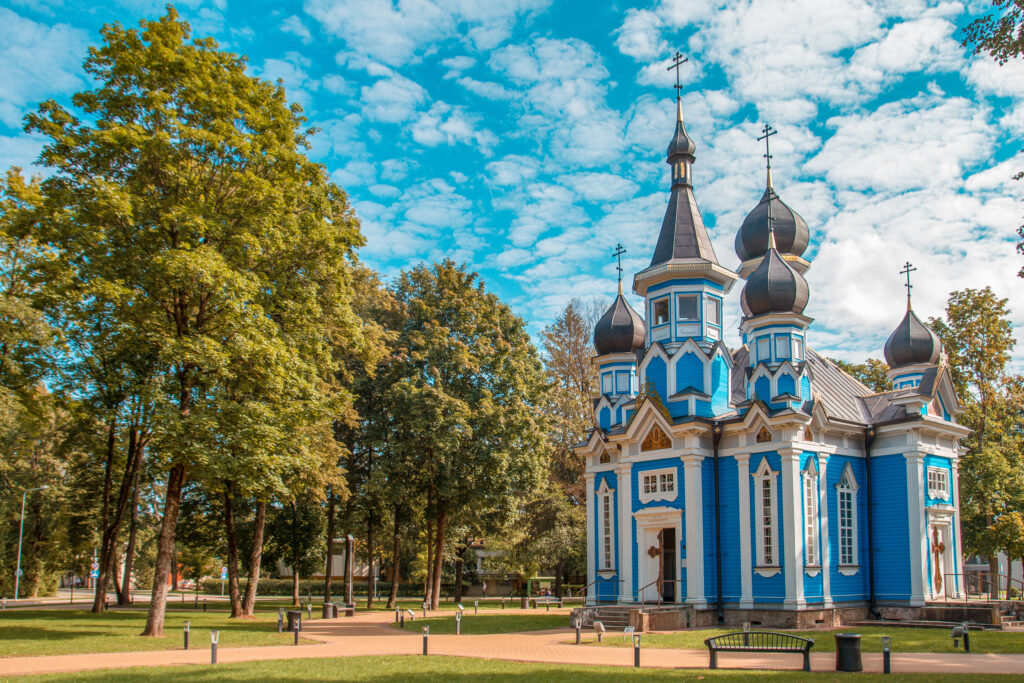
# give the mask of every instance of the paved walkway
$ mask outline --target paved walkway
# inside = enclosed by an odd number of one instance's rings
[[[422,636],[418,625],[408,622],[406,631],[392,628],[393,612],[359,613],[355,618],[306,621],[302,636],[320,642],[309,645],[218,649],[219,663],[280,659],[372,655],[422,655]],[[432,635],[429,639],[429,654],[529,662],[586,665],[633,666],[633,648],[578,646],[572,644],[573,632],[569,628],[543,632],[485,635]],[[0,677],[143,666],[160,666],[210,663],[210,651],[205,647],[203,649],[0,658]],[[893,654],[893,672],[978,673],[1021,674],[1024,670],[1024,655],[975,654]],[[703,650],[677,650],[648,648],[641,652],[641,665],[646,668],[677,668],[702,669],[708,667],[708,653]],[[800,669],[802,661],[799,655],[745,654],[720,654],[719,661],[721,668]],[[834,653],[813,653],[811,657],[812,671],[834,671]],[[882,672],[882,662],[880,653],[863,653],[865,671]],[[451,616],[451,612],[436,612],[432,616]],[[480,612],[501,614],[500,609]],[[618,638],[620,634],[612,633],[605,637]],[[557,610],[567,615],[569,610]]]

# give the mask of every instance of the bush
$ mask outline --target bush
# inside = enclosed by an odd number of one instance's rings
[[[257,587],[257,594],[263,596],[283,596],[288,597],[292,596],[293,583],[292,579],[260,578]],[[299,586],[300,599],[304,600],[311,594],[315,600],[323,597],[324,579],[300,579]],[[409,597],[422,596],[423,585],[400,583],[398,593],[399,597]],[[200,584],[200,588],[203,593],[216,594],[221,590],[221,579],[204,579]],[[332,581],[332,597],[336,602],[344,598],[344,578],[335,577]],[[390,582],[377,582],[377,597],[386,599],[389,594],[391,586]],[[354,586],[354,597],[367,597],[367,585],[365,581],[357,581]],[[239,578],[239,589],[244,594],[248,579]],[[227,581],[224,585],[225,594],[227,594]]]

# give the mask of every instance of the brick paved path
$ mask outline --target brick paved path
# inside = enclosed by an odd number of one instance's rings
[[[262,660],[318,657],[322,658],[367,655],[421,655],[423,636],[414,622],[404,631],[390,627],[393,612],[358,613],[355,618],[305,622],[303,636],[320,642],[309,645],[218,649],[218,662],[223,663]],[[633,648],[578,646],[571,643],[574,632],[568,629],[514,634],[476,635],[432,635],[429,639],[429,654],[530,662],[587,665],[633,666]],[[208,647],[187,651],[179,650],[1,658],[0,677],[31,674],[145,666],[209,664],[210,654]],[[1024,671],[1024,655],[974,654],[893,654],[893,672],[978,673],[1019,674]],[[705,650],[677,650],[648,648],[641,652],[641,666],[652,668],[707,668],[708,656]],[[728,668],[800,669],[802,659],[797,655],[749,654],[726,654],[719,656],[720,666]],[[834,653],[812,653],[812,669],[816,671],[834,671]],[[863,653],[865,671],[881,672],[881,654]],[[454,616],[449,612],[434,612],[431,616]],[[482,610],[481,613],[501,614],[501,610]],[[621,635],[613,633],[605,637],[616,638]]]

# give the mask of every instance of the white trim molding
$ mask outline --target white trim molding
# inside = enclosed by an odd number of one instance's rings
[[[631,487],[631,475],[632,465],[626,464],[617,466],[615,470],[618,477],[619,507],[618,511],[619,523],[618,537],[619,541],[619,558],[618,563],[620,584],[619,582],[618,602],[632,602],[632,559],[634,551],[631,511],[632,504]]]
[[[703,455],[683,455],[684,467],[685,491],[684,499],[687,511],[685,516],[687,559],[687,603],[702,610],[707,604],[704,588],[703,526],[702,463]]]
[[[828,491],[827,482],[827,467],[830,456],[827,452],[817,454],[819,470],[819,501],[820,521],[821,565],[823,569],[822,587],[823,595],[823,607],[828,608],[833,606],[830,583],[832,562],[831,554],[829,520],[827,495]]]
[[[949,470],[943,467],[929,466],[926,469],[928,496],[933,499],[938,500],[949,501],[950,497],[950,491]]]
[[[750,455],[745,453],[735,455],[738,474],[738,495],[740,554],[741,590],[740,609],[753,609],[752,588],[751,528],[750,523],[750,490],[749,463]]]
[[[839,482],[835,485],[837,500],[837,521],[839,557],[838,568],[841,575],[850,576],[859,572],[858,494],[858,485],[851,465],[847,462],[844,467]],[[844,549],[844,535],[849,534],[849,548],[847,553]],[[844,507],[848,504],[845,515]]]
[[[923,606],[925,602],[925,588],[928,584],[926,575],[928,546],[928,540],[925,516],[925,495],[923,477],[924,452],[912,452],[904,454],[906,468],[909,546],[911,581],[911,593],[909,602],[911,606]]]
[[[763,456],[758,468],[753,474],[755,498],[756,562],[755,571],[762,576],[772,576],[778,573],[781,566],[778,543],[778,489],[776,482],[779,473],[771,469],[767,457]],[[770,495],[766,504],[764,498],[765,491]],[[765,528],[765,521],[769,522],[769,529]]]
[[[648,503],[654,501],[664,501],[668,502],[675,501],[678,496],[678,468],[673,466],[664,468],[637,471],[638,481],[638,498],[643,503]],[[654,486],[649,492],[649,483]],[[648,482],[648,478],[653,478],[653,482]]]
[[[587,578],[588,585],[594,585],[596,574],[595,536],[596,532],[595,523],[595,494],[593,486],[595,475],[591,473],[584,473],[585,490],[587,491],[586,526]],[[588,604],[597,604],[593,597],[594,591],[588,590],[586,598]]]
[[[786,538],[795,540],[802,538],[802,518],[797,514],[800,500],[800,474],[799,469],[800,451],[794,448],[780,448],[778,452],[781,460],[782,480],[783,516],[786,532]],[[803,592],[803,543],[791,541],[785,544],[785,553],[784,572],[786,588],[786,597],[783,604],[786,609],[803,609],[806,604]]]

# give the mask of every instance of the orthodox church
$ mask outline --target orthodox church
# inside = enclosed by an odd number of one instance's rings
[[[671,194],[650,265],[633,277],[633,291],[645,301],[642,316],[619,294],[593,331],[601,396],[594,401],[595,428],[576,449],[586,460],[588,605],[685,605],[696,625],[718,623],[811,626],[893,610],[906,617],[930,601],[959,597],[963,588],[957,482],[959,442],[969,431],[954,420],[963,410],[955,394],[938,337],[912,312],[908,290],[907,312],[884,346],[892,389],[876,394],[812,348],[811,318],[804,313],[812,294],[803,275],[811,265],[804,255],[810,236],[806,222],[781,200],[773,185],[769,158],[766,190],[737,231],[734,248],[742,263],[736,273],[720,265],[696,204],[692,172],[696,148],[684,125],[678,96],[676,124],[666,156],[671,170]],[[723,301],[740,282],[740,347],[731,350],[724,341]]]

